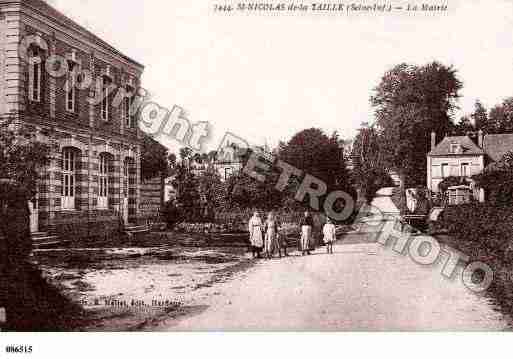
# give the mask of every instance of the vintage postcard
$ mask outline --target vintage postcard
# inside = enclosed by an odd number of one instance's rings
[[[510,331],[513,321],[513,91],[513,2],[504,0],[336,1],[153,0],[133,2],[118,0],[0,0],[0,331],[5,332],[267,332]],[[5,354],[30,353],[31,347],[13,341],[0,349]]]

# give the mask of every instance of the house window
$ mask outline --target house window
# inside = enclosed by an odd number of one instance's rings
[[[442,178],[445,178],[450,176],[449,169],[449,164],[445,163],[444,163],[442,164],[441,165],[441,174]]]
[[[129,161],[127,160],[124,161],[123,172],[123,197],[126,198],[128,197],[129,191]]]
[[[455,154],[460,152],[459,149],[460,149],[460,145],[457,143],[451,143],[450,146],[450,153],[451,153]]]
[[[102,82],[101,99],[102,97],[101,108],[101,114],[102,120],[107,121],[109,121],[110,117],[110,107],[109,94],[110,96],[109,90],[109,86],[111,83],[110,77],[104,76]]]
[[[36,47],[32,48],[32,52],[29,63],[29,100],[35,102],[41,102],[42,82],[42,68],[43,64],[42,57],[42,50]]]
[[[75,80],[76,69],[78,68],[78,64],[72,60],[68,60],[68,72],[66,84],[66,110],[69,112],[75,112],[76,100],[76,91],[75,84],[76,78]]]
[[[234,170],[230,167],[226,167],[228,168],[225,168],[225,180],[226,180],[232,175],[233,171]]]
[[[75,171],[76,153],[77,152],[70,148],[65,148],[62,153],[63,159],[62,164],[63,162],[62,168],[63,172],[62,189],[61,198],[62,196],[62,209],[75,209],[75,182],[76,176]]]
[[[461,177],[470,177],[470,170],[469,163],[461,163]]]
[[[99,185],[98,208],[108,208],[108,192],[109,188],[108,169],[109,161],[108,154],[104,153],[100,155],[99,170]]]
[[[130,87],[127,87],[127,95],[124,97],[123,102],[123,116],[125,120],[125,123],[127,128],[131,128],[133,125],[133,118],[131,110],[131,107],[133,103],[133,96]]]

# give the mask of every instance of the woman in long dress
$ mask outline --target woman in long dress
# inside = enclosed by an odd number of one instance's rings
[[[262,250],[263,244],[263,235],[262,233],[263,229],[263,225],[259,214],[256,210],[252,217],[249,221],[248,226],[251,246],[253,258],[257,257],[260,258],[260,253]]]
[[[308,211],[306,211],[300,223],[301,231],[300,249],[303,255],[307,254],[308,255],[312,254],[310,253],[312,242],[312,237],[313,219]]]
[[[323,240],[327,247],[327,253],[329,254],[333,254],[333,244],[336,240],[336,228],[335,226],[329,218],[327,218],[327,221],[323,228],[323,233],[324,237]]]
[[[271,259],[273,254],[277,248],[279,252],[281,258],[281,253],[280,246],[278,242],[278,229],[279,225],[273,212],[270,212],[267,219],[265,223],[265,254],[268,259]]]

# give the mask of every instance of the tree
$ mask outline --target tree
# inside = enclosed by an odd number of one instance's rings
[[[170,153],[167,159],[170,170],[171,170],[176,167],[177,163],[177,158],[176,154],[172,153]]]
[[[211,162],[213,162],[217,161],[217,151],[211,151],[206,155],[208,156],[208,160]]]
[[[467,116],[462,116],[459,121],[454,127],[453,134],[456,135],[463,136],[468,135],[475,132],[475,128],[472,124],[471,119]]]
[[[507,152],[501,159],[501,160],[489,166],[481,173],[472,177],[480,188],[485,188],[487,200],[488,201],[496,205],[505,205],[509,206],[513,205],[513,152]]]
[[[354,189],[353,191],[343,152],[343,148],[340,144],[340,138],[336,132],[328,137],[322,130],[315,128],[310,128],[299,132],[291,138],[287,144],[281,144],[278,153],[279,158],[285,162],[303,171],[305,175],[311,175],[322,181],[327,185],[328,193],[337,190],[345,191],[355,197]],[[324,199],[325,198],[321,198],[321,208]]]
[[[188,221],[195,220],[200,217],[200,208],[198,205],[200,202],[200,195],[198,189],[198,182],[196,177],[190,169],[189,166],[182,162],[176,165],[174,177],[172,181],[172,185],[176,190],[176,203],[183,219]]]
[[[426,175],[426,155],[430,147],[430,134],[433,130],[440,139],[451,129],[451,116],[456,108],[456,104],[462,85],[454,68],[444,66],[436,61],[420,67],[406,64],[401,64],[386,72],[371,98],[371,104],[375,109],[376,123],[380,132],[384,139],[381,147],[385,161],[388,167],[397,171],[401,177],[404,197],[404,185],[421,185],[425,183]]]
[[[6,322],[1,325],[8,331],[68,330],[82,312],[80,308],[63,295],[42,277],[40,269],[27,259],[32,247],[32,242],[30,234],[28,201],[34,199],[44,166],[48,166],[51,145],[38,141],[33,132],[24,127],[14,128],[12,119],[0,120],[0,282],[0,301],[7,314]]]
[[[513,96],[504,100],[501,104],[497,105],[490,110],[489,119],[490,127],[488,133],[513,133]]]
[[[0,122],[0,219],[0,256],[5,257],[0,262],[7,263],[3,260],[13,260],[17,258],[23,258],[29,253],[31,246],[29,224],[29,214],[27,201],[33,199],[36,193],[41,171],[49,162],[50,146],[37,141],[34,135],[24,128],[14,129],[12,120]]]
[[[211,155],[195,153],[187,147],[180,150],[180,161],[177,160],[176,155],[172,154],[167,157],[170,164],[170,172],[173,176],[172,184],[176,189],[176,202],[168,205],[168,209],[171,214],[170,217],[175,218],[179,212],[181,220],[191,221],[195,222],[213,220],[215,216],[215,209],[221,207],[225,206],[226,194],[226,187],[215,168],[212,166]],[[200,172],[195,164],[200,164],[202,169]]]
[[[217,171],[213,167],[209,167],[206,171],[202,172],[197,178],[198,188],[201,206],[201,215],[204,220],[213,221],[215,218],[215,210],[225,207],[226,193],[226,187]]]
[[[193,154],[193,150],[187,147],[184,147],[180,149],[179,154],[182,161],[186,161],[192,158]]]
[[[371,127],[365,122],[360,129],[354,141],[352,154],[353,164],[353,177],[361,195],[365,198],[366,202],[370,202],[378,189],[387,186],[392,186],[393,182],[387,172],[383,158],[383,154],[381,148],[383,139],[375,127]]]
[[[169,170],[168,155],[168,151],[166,147],[162,145],[151,137],[147,135],[145,135],[142,140],[141,155],[141,176],[143,180],[146,180],[154,178],[158,176],[167,176]]]
[[[266,171],[266,178],[264,182],[258,181],[246,174],[241,170],[229,177],[226,183],[226,204],[230,207],[237,207],[246,209],[257,208],[264,210],[271,210],[282,206],[282,202],[283,194],[274,188],[278,180],[280,173],[277,169],[271,166],[269,171]],[[240,159],[243,169],[253,153],[252,149],[235,152],[236,156]]]
[[[359,130],[353,144],[352,157],[355,169],[364,167],[373,168],[384,167],[383,154],[381,150],[382,143],[382,138],[375,127],[369,127],[368,124],[362,124],[362,126]]]
[[[473,118],[475,130],[476,129],[481,129],[483,132],[488,133],[493,133],[493,129],[489,128],[490,125],[488,115],[488,111],[480,101],[481,100],[476,100],[474,107],[474,111],[470,116],[472,120]]]

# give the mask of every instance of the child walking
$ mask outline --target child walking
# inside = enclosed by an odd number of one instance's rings
[[[330,219],[331,218],[327,218],[327,221],[323,228],[324,242],[326,244],[327,248],[327,253],[329,254],[333,254],[333,244],[336,240],[336,230],[335,226]]]

